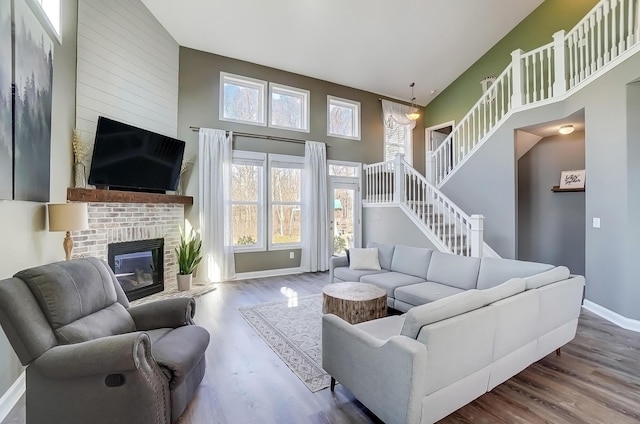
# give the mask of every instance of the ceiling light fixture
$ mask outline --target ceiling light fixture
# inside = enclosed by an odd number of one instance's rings
[[[572,125],[564,125],[560,127],[558,131],[559,133],[564,135],[571,134],[573,131],[574,133],[574,126]]]
[[[407,118],[413,121],[417,120],[420,116],[419,110],[418,109],[415,104],[414,89],[415,83],[413,82],[410,84],[412,96],[411,102],[411,107],[410,111],[406,115]]]

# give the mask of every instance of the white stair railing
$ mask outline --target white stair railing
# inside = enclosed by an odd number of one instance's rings
[[[395,160],[362,166],[365,177],[365,191],[364,200],[365,204],[389,205],[393,204],[399,205],[422,230],[441,251],[467,256],[481,257],[483,252],[483,217],[479,215],[468,215],[455,204],[403,159],[403,155],[397,155]]]
[[[640,0],[602,0],[568,33],[560,31],[553,35],[553,42],[526,53],[519,49],[511,53],[512,61],[441,144],[429,153],[427,175],[434,185],[441,186],[452,173],[473,153],[474,149],[487,139],[506,117],[508,113],[524,106],[528,106],[559,97],[581,85],[599,70],[630,49],[640,43]]]

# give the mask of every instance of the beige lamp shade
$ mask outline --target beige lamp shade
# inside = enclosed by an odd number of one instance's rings
[[[88,221],[88,208],[86,203],[66,203],[62,204],[48,204],[49,224],[49,231],[71,231],[84,230],[89,228]]]

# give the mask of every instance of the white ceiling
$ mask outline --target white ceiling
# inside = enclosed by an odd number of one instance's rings
[[[415,93],[417,104],[426,105],[540,4],[542,0],[277,0],[141,0],[180,45],[276,68],[408,101],[411,97],[410,83],[415,82]]]

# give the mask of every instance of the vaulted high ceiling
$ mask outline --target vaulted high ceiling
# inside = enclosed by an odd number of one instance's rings
[[[408,101],[411,97],[410,83],[414,81],[417,104],[426,105],[540,4],[542,0],[269,0],[141,0],[180,45],[276,68]]]

